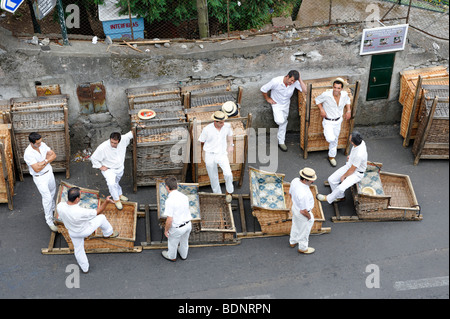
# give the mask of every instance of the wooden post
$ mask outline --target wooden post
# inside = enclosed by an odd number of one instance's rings
[[[134,40],[133,24],[132,19],[131,11],[130,6],[130,2],[129,0],[127,1],[128,5],[128,11],[130,23],[131,30],[132,40]]]
[[[427,121],[424,132],[421,138],[421,139],[416,156],[415,155],[414,165],[417,165],[419,161],[422,152],[428,136],[431,126],[436,108],[438,101],[438,97],[435,97],[432,104],[430,112],[427,119],[425,120]],[[418,138],[420,137],[415,137]]]
[[[196,0],[197,6],[198,17],[199,33],[200,38],[208,38],[209,36],[209,28],[208,15],[207,0]]]
[[[133,189],[136,194],[137,190],[137,129],[135,125],[132,127],[133,139],[133,155],[132,153],[133,159],[133,165],[132,169],[133,179]]]
[[[355,88],[352,106],[351,107],[351,115],[349,127],[349,133],[351,134],[353,130],[354,126],[354,120],[356,113],[357,106],[357,102],[359,97],[360,86],[360,82],[358,79],[355,84]],[[347,144],[345,150],[345,155],[347,155],[349,154],[350,146],[351,144],[349,140],[347,138]]]
[[[411,139],[412,132],[414,119],[415,119],[415,114],[417,107],[418,102],[419,100],[419,96],[421,91],[423,78],[421,75],[419,75],[416,87],[416,91],[415,93],[414,100],[412,108],[410,115],[408,126],[405,139],[404,138],[403,146],[407,148]]]
[[[304,159],[307,159],[308,151],[307,146],[308,148],[308,133],[310,118],[311,101],[312,97],[312,83],[310,83],[307,92],[307,96],[305,110],[305,119],[304,138]]]
[[[66,157],[66,179],[69,179],[70,177],[70,138],[69,133],[68,114],[68,109],[65,105],[64,108],[64,119],[65,139],[65,143],[66,149],[65,153]]]

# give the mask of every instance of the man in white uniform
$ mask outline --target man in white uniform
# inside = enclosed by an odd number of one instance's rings
[[[295,178],[291,183],[289,192],[292,200],[292,225],[290,235],[290,246],[294,247],[298,244],[298,253],[309,254],[314,253],[315,249],[309,246],[309,236],[315,220],[312,210],[314,206],[314,198],[310,189],[310,186],[317,178],[316,174],[314,170],[306,167],[299,172],[301,178]]]
[[[129,199],[122,194],[122,189],[119,184],[124,172],[124,165],[127,146],[130,144],[130,140],[134,137],[131,131],[124,135],[117,132],[111,132],[110,139],[100,144],[90,158],[94,168],[100,169],[106,181],[109,191],[116,206],[119,210],[123,209],[122,201],[126,201]]]
[[[30,145],[24,150],[24,160],[27,164],[31,175],[33,176],[33,180],[42,197],[42,203],[44,210],[45,218],[46,222],[52,231],[56,232],[58,228],[54,225],[53,218],[53,214],[55,207],[54,197],[56,192],[56,187],[55,180],[51,164],[50,163],[56,159],[56,154],[43,142],[40,134],[32,131],[29,136]]]
[[[227,196],[227,201],[231,202],[231,195],[234,191],[233,181],[233,177],[228,157],[228,152],[233,152],[233,132],[230,124],[225,122],[227,115],[221,111],[216,111],[212,116],[213,122],[204,127],[198,140],[199,142],[204,143],[203,148],[205,155],[205,164],[210,180],[213,193],[221,194],[222,193],[219,180],[218,169],[218,164],[222,170],[225,181]]]
[[[351,116],[351,102],[347,92],[343,90],[346,82],[341,78],[337,78],[332,82],[333,89],[326,91],[317,97],[316,97],[315,101],[320,111],[320,114],[323,119],[322,124],[326,141],[329,143],[329,147],[328,158],[330,163],[334,168],[337,164],[335,158],[337,153],[338,141],[341,128],[341,125],[344,116],[347,121]],[[344,107],[346,110],[345,117],[343,114]]]
[[[177,190],[178,187],[177,180],[174,176],[169,176],[165,181],[166,188],[169,194],[165,202],[165,208],[164,213],[167,217],[165,225],[165,235],[168,239],[168,251],[162,251],[162,256],[171,261],[176,261],[177,250],[182,260],[186,259],[188,255],[188,241],[192,226],[190,221],[191,219],[191,215],[189,209],[189,201],[188,197]]]
[[[266,84],[261,87],[261,91],[264,98],[268,103],[272,105],[274,120],[279,127],[277,136],[279,147],[282,151],[287,151],[287,147],[285,144],[285,138],[289,112],[290,101],[295,89],[299,90],[301,92],[306,92],[307,89],[305,84],[301,78],[299,72],[295,70],[291,70],[286,76],[279,76],[274,78]],[[269,98],[268,92],[271,92]]]
[[[57,210],[59,217],[67,228],[74,247],[74,255],[80,267],[85,274],[89,271],[89,264],[84,247],[84,239],[92,234],[97,228],[101,228],[104,238],[114,238],[119,235],[118,231],[113,231],[113,228],[107,219],[105,215],[101,214],[109,203],[114,203],[109,195],[98,209],[90,209],[84,208],[79,205],[81,200],[81,192],[79,187],[72,187],[68,192],[68,202],[60,202],[57,206]]]
[[[349,137],[350,141],[353,146],[346,164],[333,173],[328,179],[332,192],[327,196],[320,194],[317,195],[317,199],[321,201],[326,201],[331,204],[335,201],[342,201],[345,197],[345,191],[350,187],[360,181],[363,177],[367,167],[367,161],[368,157],[366,145],[360,133],[355,130]]]

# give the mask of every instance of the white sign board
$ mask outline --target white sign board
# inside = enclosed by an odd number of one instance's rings
[[[34,0],[33,5],[34,12],[37,19],[41,20],[47,15],[55,8],[57,0]]]
[[[13,13],[17,10],[24,0],[1,0],[0,8],[11,13]]]
[[[128,14],[124,15],[120,15],[119,12],[122,9],[119,7],[117,7],[119,0],[105,0],[103,5],[98,4],[99,16],[99,20],[103,22],[103,21],[107,21],[125,19],[129,19],[129,15]],[[137,16],[132,14],[132,18],[136,18]]]
[[[382,27],[368,29],[364,29],[361,42],[360,55],[376,54],[397,51],[404,50],[406,42],[408,29],[408,24],[399,25]]]

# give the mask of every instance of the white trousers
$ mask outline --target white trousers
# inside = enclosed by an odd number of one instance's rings
[[[178,251],[182,259],[186,259],[188,254],[189,244],[188,246],[188,241],[192,226],[191,221],[183,227],[178,228],[172,227],[169,229],[168,246],[168,257],[171,259],[176,259],[177,251]]]
[[[312,212],[309,213],[311,217],[309,220],[298,211],[299,210],[292,209],[292,225],[290,233],[290,238],[289,240],[291,245],[298,244],[298,249],[304,251],[308,249],[309,245],[309,236],[315,220]]]
[[[338,144],[338,141],[341,128],[342,118],[342,116],[340,119],[336,121],[332,121],[324,119],[323,119],[322,123],[324,135],[326,140],[329,144],[329,149],[328,156],[333,158],[336,157]]]
[[[54,176],[52,168],[50,168],[50,171],[43,175],[37,177],[33,176],[33,180],[42,198],[42,203],[44,211],[46,223],[50,226],[54,226],[53,219],[53,213],[55,209],[55,201],[54,199],[56,191],[56,185]]]
[[[105,171],[101,171],[106,181],[110,194],[114,201],[115,201],[119,200],[120,196],[121,194],[122,196],[122,189],[119,183],[124,173],[124,170],[109,169]]]
[[[285,144],[285,138],[287,127],[288,122],[289,108],[290,104],[284,104],[286,105],[278,104],[273,104],[272,107],[274,119],[275,123],[279,126],[277,136],[279,145],[280,144]]]
[[[211,186],[213,193],[221,194],[222,193],[219,180],[218,169],[218,164],[222,170],[224,176],[226,189],[228,193],[234,193],[233,177],[229,161],[227,154],[217,154],[205,152],[205,163],[208,174],[210,180]]]
[[[100,227],[104,236],[110,236],[113,232],[113,228],[104,214],[98,215],[88,222],[88,226],[86,227],[84,231],[76,233],[69,230],[69,234],[71,238],[74,248],[74,254],[78,264],[84,273],[89,270],[89,264],[87,256],[85,250],[84,246],[84,242],[85,238],[91,235],[96,229]]]
[[[331,175],[327,178],[332,191],[331,194],[327,195],[327,201],[331,204],[334,200],[346,197],[345,196],[345,191],[353,185],[360,181],[363,177],[365,173],[360,173],[356,171],[351,175],[349,176],[341,183],[340,179],[348,170],[351,166],[350,164],[346,163],[347,164],[337,170]]]

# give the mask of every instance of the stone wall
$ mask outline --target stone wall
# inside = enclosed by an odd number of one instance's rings
[[[24,96],[35,96],[36,80],[43,84],[59,84],[63,93],[69,95],[69,120],[73,152],[89,146],[93,148],[108,137],[112,131],[119,130],[124,133],[130,129],[127,100],[125,94],[126,88],[172,83],[192,84],[230,78],[234,89],[242,85],[244,92],[241,106],[243,115],[253,113],[253,127],[275,127],[270,106],[263,99],[259,88],[273,77],[286,74],[291,69],[299,70],[303,79],[311,79],[347,75],[353,82],[359,79],[362,83],[355,126],[371,126],[399,124],[402,110],[398,102],[399,84],[399,72],[406,69],[438,65],[448,66],[448,41],[438,41],[410,28],[408,35],[408,42],[404,51],[397,52],[389,99],[370,102],[365,101],[371,57],[359,55],[362,26],[349,25],[344,27],[316,28],[279,32],[274,35],[259,36],[225,42],[173,43],[168,47],[140,46],[141,53],[124,46],[114,45],[110,47],[103,43],[92,44],[88,41],[72,41],[71,46],[65,47],[50,43],[49,51],[13,37],[5,30],[0,30],[0,100]],[[82,83],[102,81],[106,89],[106,100],[107,112],[82,115],[76,91],[77,85]],[[299,131],[299,119],[295,96],[292,100],[288,131]]]

